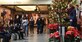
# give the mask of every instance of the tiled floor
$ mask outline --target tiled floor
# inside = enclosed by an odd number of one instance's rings
[[[34,34],[34,35],[26,37],[26,39],[24,40],[18,40],[12,42],[48,42],[48,34]]]
[[[49,36],[47,33],[39,34],[36,33],[36,29],[35,27],[34,34],[32,36],[30,33],[28,37],[24,37],[26,38],[23,40],[15,40],[17,41],[12,40],[12,42],[48,42]],[[44,28],[44,30],[45,30],[45,29]]]
[[[15,40],[11,40],[11,42],[48,42],[49,36],[47,33],[48,31],[47,32],[45,28],[44,31],[44,33],[42,34],[37,34],[36,29],[35,27],[34,34],[32,36],[29,32],[29,36],[27,38],[26,36],[24,40],[19,40],[13,41]],[[82,42],[81,40],[80,42]]]

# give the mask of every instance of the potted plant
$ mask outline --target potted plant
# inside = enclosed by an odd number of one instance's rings
[[[53,42],[52,41],[56,42],[60,42],[60,36],[58,31],[55,32],[50,34],[49,42]]]
[[[71,26],[70,27],[69,25],[68,30],[66,33],[66,37],[65,35],[66,41],[64,42],[80,42],[80,36],[78,35],[80,35],[78,31],[75,27]]]
[[[58,28],[58,24],[56,23],[52,24],[49,24],[48,27],[50,33],[52,33],[56,32]]]

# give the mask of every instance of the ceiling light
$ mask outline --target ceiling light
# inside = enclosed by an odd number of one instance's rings
[[[16,6],[26,11],[34,11],[36,8],[36,6]]]
[[[28,0],[0,0],[0,4],[20,4],[25,3],[30,1]]]

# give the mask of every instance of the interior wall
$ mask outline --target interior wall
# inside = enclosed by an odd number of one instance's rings
[[[9,22],[11,11],[11,10],[6,8],[0,7],[0,18],[1,22],[0,20],[1,23],[3,19],[1,15],[1,14],[5,8],[6,14],[4,17],[4,20],[7,25]]]

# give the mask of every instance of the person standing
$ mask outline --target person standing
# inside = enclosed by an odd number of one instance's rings
[[[16,25],[15,23],[14,28],[12,28],[12,33],[13,31],[14,37],[13,36],[14,40],[17,40],[17,34],[19,37],[19,32],[18,32],[20,29],[20,27],[17,23]]]
[[[36,25],[37,23],[37,34],[39,34],[41,30],[42,26],[41,21],[42,21],[40,16],[37,20]]]
[[[28,21],[26,17],[25,16],[22,20],[22,25],[24,29],[25,36],[28,36]]]
[[[21,19],[18,14],[15,18],[14,23],[15,24],[20,25],[21,23]]]
[[[70,3],[70,7],[68,11],[69,16],[70,20],[70,26],[77,27],[77,23],[76,12],[75,7],[71,4]]]
[[[79,5],[76,5],[76,10],[77,22],[77,29],[80,31],[81,20],[80,17],[80,9]]]
[[[19,31],[18,33],[21,23],[21,19],[20,21],[21,17],[20,19],[19,15],[16,15],[15,19],[14,20],[14,29],[13,27],[14,33],[14,40],[17,40],[17,34],[19,37]]]
[[[45,24],[44,18],[42,16],[41,21],[41,25],[42,25],[40,29],[40,33],[43,33],[44,28]]]
[[[24,39],[24,35],[23,34],[24,30],[21,26],[20,28],[19,33],[19,39]]]
[[[32,17],[31,18],[29,22],[30,29],[30,33],[34,34],[34,21]]]
[[[80,26],[81,28],[80,27],[81,33],[82,36],[82,0],[80,3]],[[82,37],[81,36],[81,38],[82,38]]]

